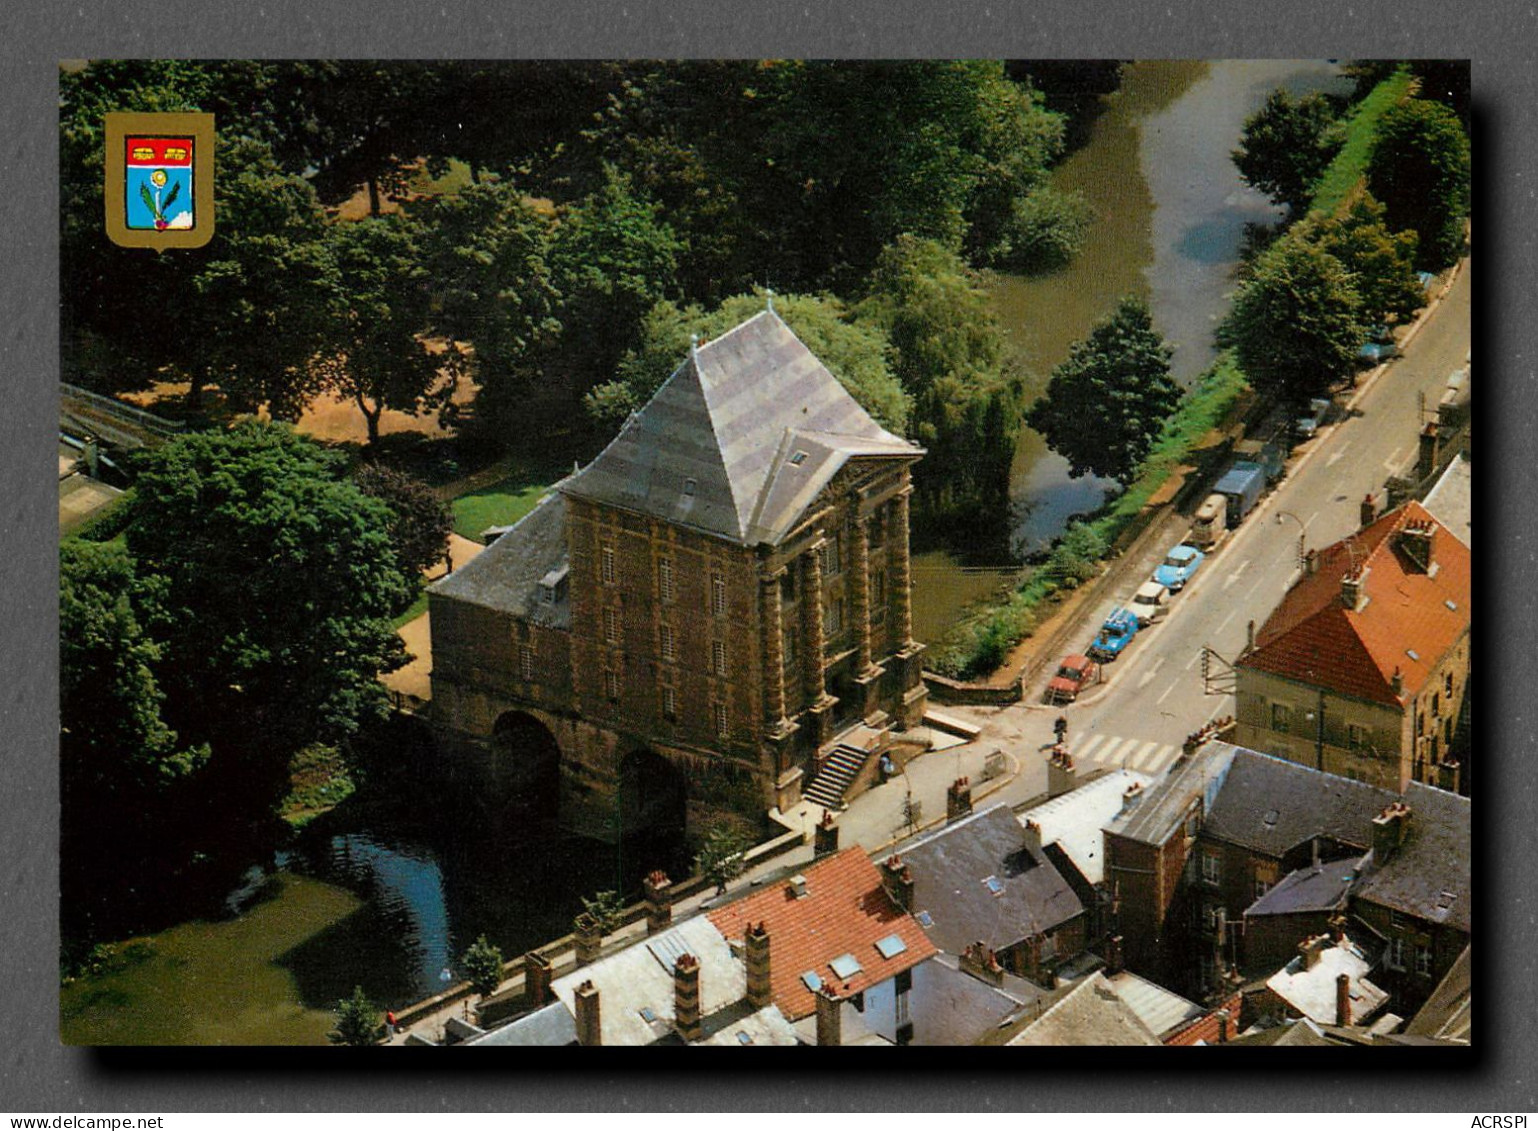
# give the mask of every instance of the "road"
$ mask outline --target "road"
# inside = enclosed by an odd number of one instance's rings
[[[1138,634],[1126,653],[1107,667],[1107,683],[1064,711],[1069,721],[1069,745],[1082,769],[1124,766],[1158,775],[1172,765],[1184,737],[1213,718],[1234,713],[1231,677],[1225,694],[1203,684],[1201,656],[1204,645],[1231,661],[1245,648],[1249,621],[1260,627],[1297,575],[1300,524],[1309,549],[1323,547],[1359,529],[1360,501],[1370,492],[1381,500],[1385,481],[1417,460],[1421,393],[1433,409],[1449,373],[1464,365],[1471,348],[1470,269],[1466,259],[1447,293],[1402,343],[1402,356],[1363,380],[1340,419],[1297,450],[1281,483],[1202,566],[1163,621]],[[1050,742],[1056,710],[1028,702],[1003,709],[986,720],[984,739],[1024,753]],[[1019,778],[1000,795],[1015,804],[1045,791],[1045,759],[1025,757]],[[1094,623],[1113,607],[1128,600],[1145,576],[1138,570],[1094,609]],[[1150,569],[1167,548],[1156,548]]]

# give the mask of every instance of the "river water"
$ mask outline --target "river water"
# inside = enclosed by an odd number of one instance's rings
[[[1105,97],[1087,142],[1054,172],[1053,185],[1081,193],[1096,211],[1083,248],[1066,268],[1046,276],[996,278],[994,302],[1009,335],[1034,377],[1028,392],[1042,395],[1052,368],[1128,293],[1148,300],[1157,328],[1175,348],[1171,371],[1186,384],[1214,358],[1213,329],[1226,308],[1245,224],[1271,222],[1282,212],[1241,181],[1228,156],[1239,140],[1244,120],[1280,85],[1295,96],[1318,90],[1346,93],[1349,84],[1329,62],[1265,61],[1145,61],[1126,67],[1120,89]],[[914,631],[919,640],[937,640],[969,604],[997,593],[1023,556],[1047,548],[1072,517],[1098,509],[1111,485],[1095,477],[1069,478],[1067,461],[1049,450],[1039,432],[1023,427],[1012,472],[1011,559],[990,561],[939,549],[914,555]]]
[[[68,1044],[324,1043],[332,1005],[358,985],[387,1006],[403,1005],[440,989],[462,951],[483,932],[510,957],[567,931],[584,895],[611,888],[630,889],[650,867],[684,868],[679,844],[609,846],[556,833],[497,827],[455,806],[412,797],[411,804],[346,805],[308,828],[292,848],[253,872],[222,908],[137,941],[116,970],[79,981],[61,991],[61,1035]],[[1157,326],[1176,347],[1174,373],[1187,381],[1211,360],[1211,329],[1224,307],[1244,223],[1272,218],[1276,211],[1239,181],[1229,159],[1244,120],[1276,85],[1295,93],[1344,85],[1330,64],[1275,61],[1210,63],[1163,61],[1129,65],[1120,90],[1107,97],[1087,143],[1056,170],[1055,183],[1084,193],[1098,214],[1074,263],[1049,277],[997,279],[994,294],[1009,334],[1036,376],[1035,394],[1070,346],[1129,292],[1148,297]],[[1025,428],[1012,475],[1016,555],[1045,547],[1073,514],[1096,509],[1106,486],[1093,478],[1069,479],[1065,462]],[[1014,565],[933,551],[914,556],[915,635],[935,640],[968,604],[995,592]]]

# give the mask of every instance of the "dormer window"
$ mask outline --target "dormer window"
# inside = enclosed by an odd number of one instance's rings
[[[790,458],[788,462],[793,466],[799,466],[803,464],[807,458],[807,453],[804,451],[796,451]]]
[[[687,497],[692,497],[696,494],[697,480],[693,478],[685,478],[683,486],[683,494]]]

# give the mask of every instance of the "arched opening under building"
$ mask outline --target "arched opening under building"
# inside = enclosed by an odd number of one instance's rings
[[[617,835],[621,845],[625,885],[640,883],[638,879],[654,868],[661,868],[676,878],[687,870],[689,863],[685,834],[687,822],[686,783],[683,773],[670,761],[649,748],[639,748],[626,755],[620,763],[616,810]]]
[[[500,716],[494,725],[492,738],[491,791],[498,806],[543,819],[554,820],[559,810],[561,750],[553,734],[540,720],[527,712],[509,711]]]

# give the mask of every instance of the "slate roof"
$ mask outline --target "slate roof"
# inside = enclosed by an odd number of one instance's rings
[[[1214,799],[1222,788],[1240,748],[1226,742],[1210,741],[1197,749],[1191,757],[1180,760],[1156,788],[1144,792],[1137,803],[1121,812],[1105,826],[1104,830],[1145,844],[1162,845],[1184,821],[1194,801],[1201,798],[1203,811],[1210,811]]]
[[[848,460],[859,455],[916,459],[923,451],[879,426],[772,310],[766,310],[712,341],[700,344],[592,463],[566,480],[561,489],[572,495],[635,511],[743,544],[775,543],[788,533],[806,506]]]
[[[973,1044],[1026,1007],[1034,1006],[1048,999],[1053,994],[1019,978],[1006,974],[1003,987],[996,987],[960,970],[958,957],[942,954],[927,961],[915,970],[913,988],[909,996],[909,1014],[914,1026],[914,1045],[951,1046]]]
[[[1083,913],[1083,904],[1042,851],[1026,849],[1021,826],[1007,805],[1000,804],[955,822],[902,848],[900,856],[911,870],[915,885],[912,906],[914,913],[927,912],[933,924],[923,928],[926,936],[943,950],[957,955],[976,940],[998,951],[1052,929]],[[999,892],[995,893],[985,881],[992,879]]]
[[[1361,531],[1318,552],[1316,569],[1294,584],[1258,632],[1254,649],[1240,659],[1239,666],[1326,688],[1362,700],[1397,707],[1417,694],[1444,654],[1469,629],[1471,574],[1469,548],[1442,528],[1421,504],[1414,501],[1386,514]],[[1397,545],[1396,535],[1409,521],[1433,523],[1433,573],[1419,571]],[[1354,568],[1364,570],[1363,587],[1367,600],[1353,611],[1341,603],[1341,578]],[[1392,678],[1396,669],[1402,674],[1402,693],[1394,692]]]
[[[1256,853],[1278,858],[1317,835],[1367,850],[1372,844],[1372,820],[1399,797],[1394,791],[1325,773],[1263,753],[1236,747],[1227,776],[1208,807],[1201,834],[1240,845]]]
[[[1062,997],[1035,1021],[1031,1022],[1007,1041],[1009,1045],[1042,1046],[1084,1045],[1095,1046],[1159,1046],[1158,1038],[1123,1000],[1105,977],[1097,972]]]
[[[1355,856],[1296,870],[1286,876],[1244,911],[1246,918],[1339,910],[1346,905],[1349,884],[1360,865],[1360,859]]]
[[[548,606],[541,599],[539,581],[566,566],[567,552],[565,536],[566,500],[557,492],[542,499],[537,506],[477,556],[430,587],[429,592],[516,615],[547,627],[570,628],[569,599]]]
[[[1413,783],[1403,798],[1412,810],[1402,845],[1386,863],[1377,862],[1370,853],[1364,860],[1360,876],[1353,888],[1353,898],[1374,903],[1429,921],[1469,933],[1472,919],[1471,840],[1471,800],[1456,794]]]
[[[810,970],[824,983],[850,995],[883,982],[938,952],[912,917],[898,908],[885,893],[878,869],[860,848],[850,848],[805,867],[806,894],[798,899],[789,883],[780,883],[709,912],[707,918],[726,939],[742,939],[749,924],[763,923],[770,937],[772,1000],[792,1022],[815,1012],[815,999],[801,977]],[[861,969],[846,979],[840,978],[828,964],[846,954],[853,955]],[[878,951],[875,943],[896,934],[905,947],[888,958]]]
[[[561,1001],[556,1000],[542,1008],[509,1023],[464,1041],[464,1045],[499,1046],[564,1046],[576,1043],[577,1037],[574,1017]]]

